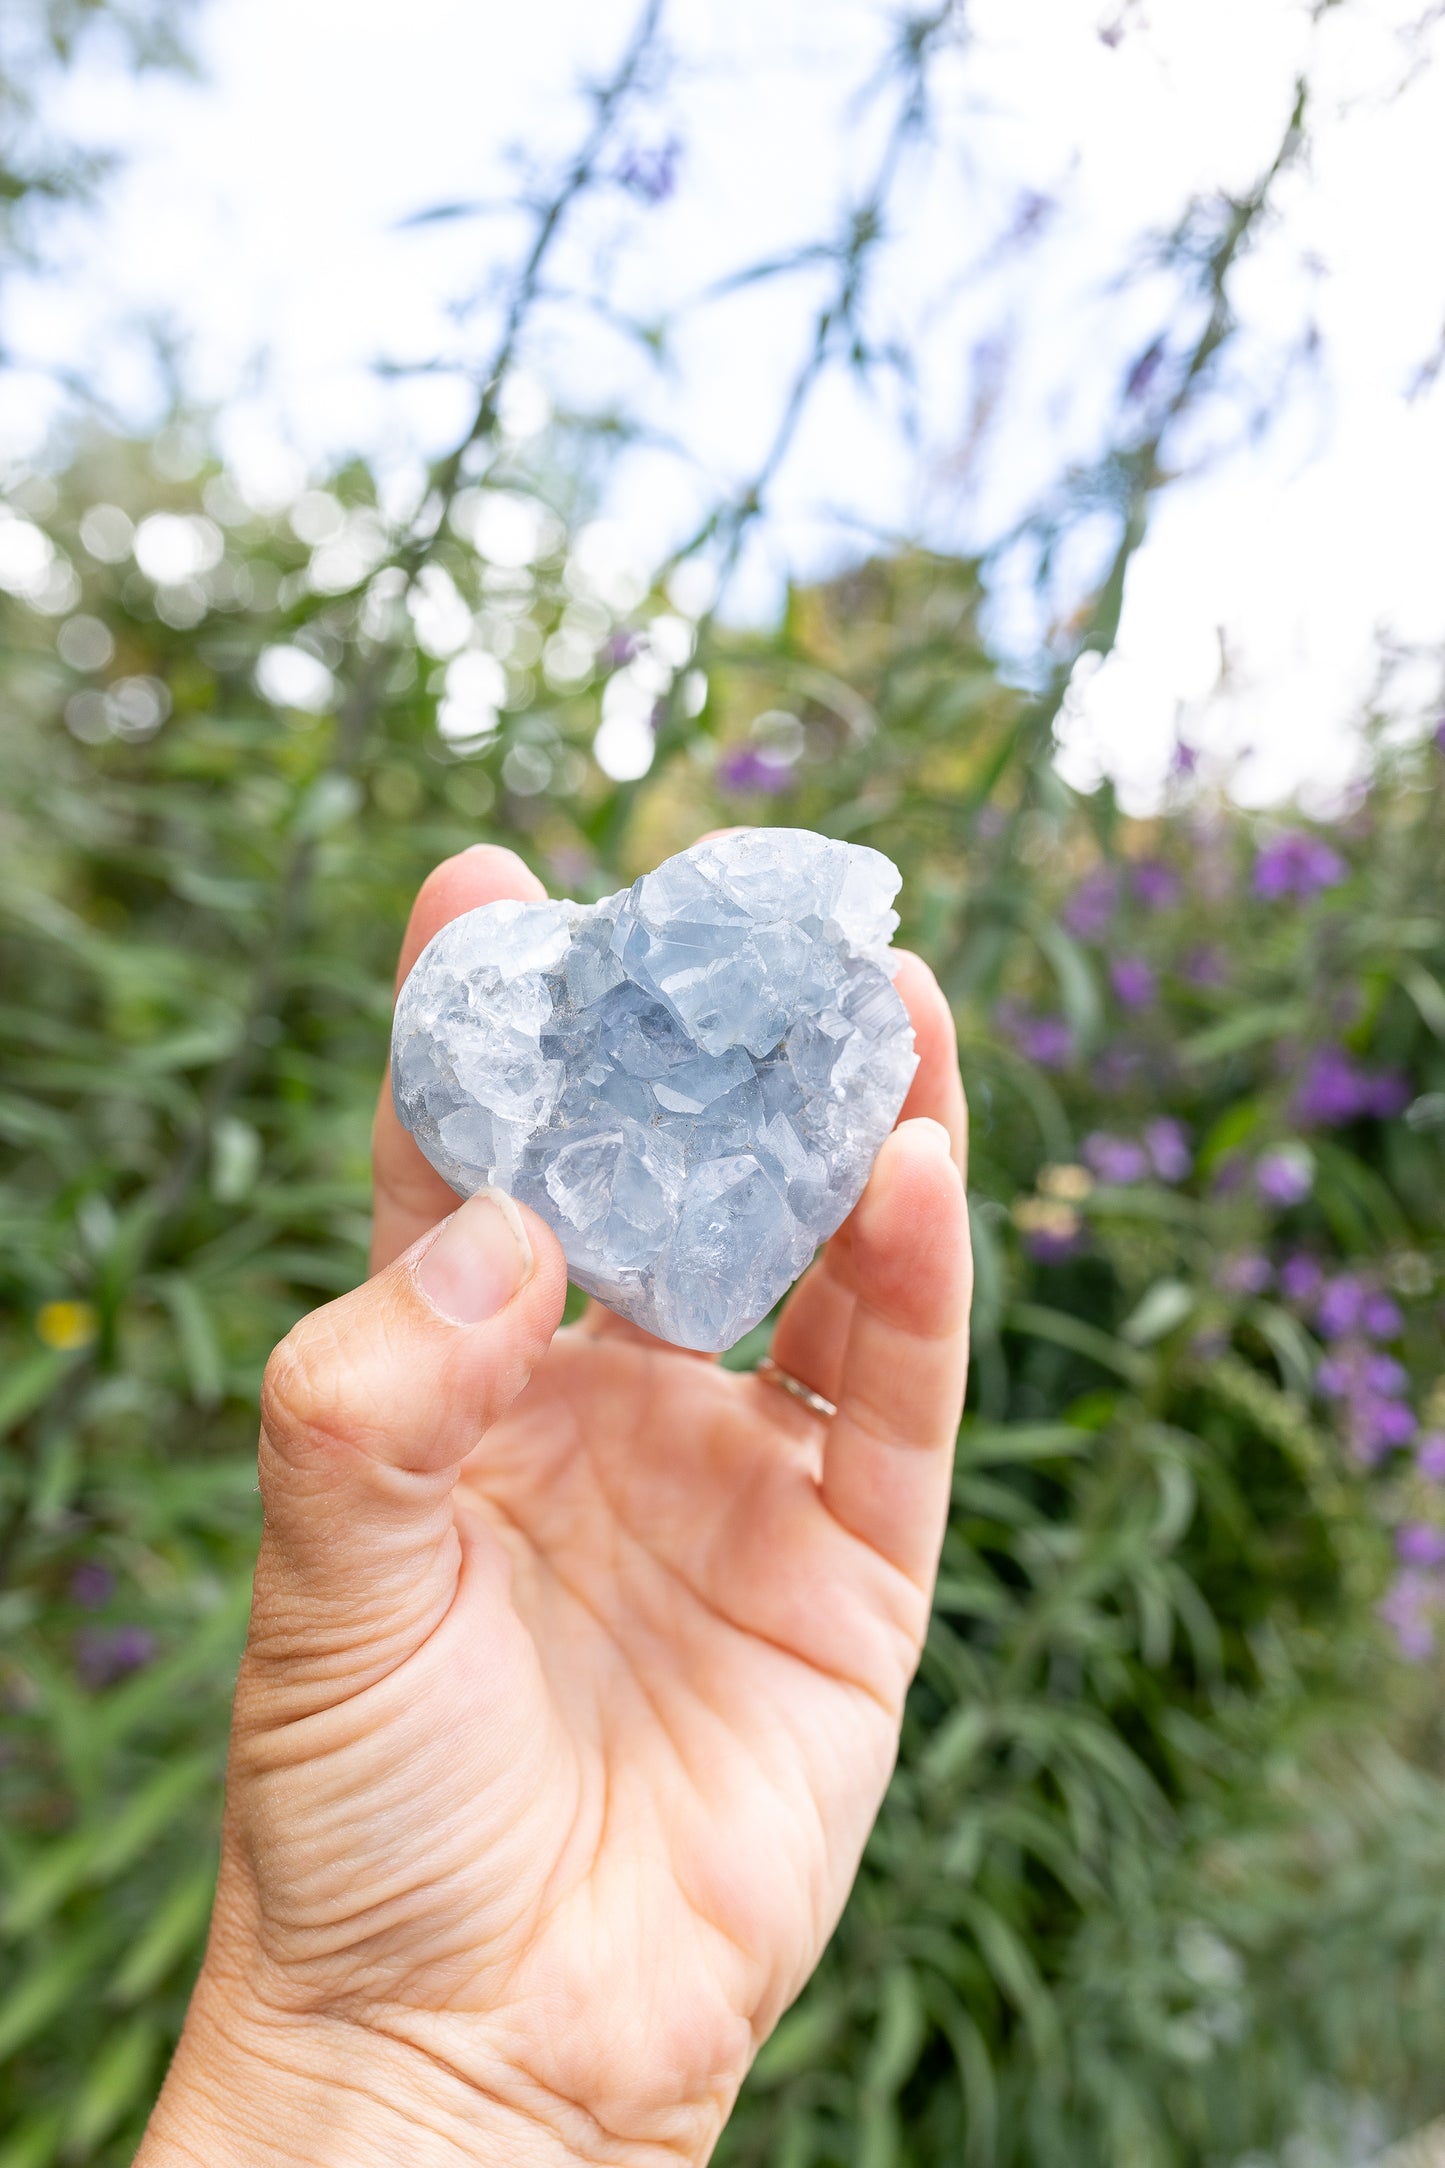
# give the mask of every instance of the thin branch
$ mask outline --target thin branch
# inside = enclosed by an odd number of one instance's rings
[[[390,559],[404,574],[403,598],[411,592],[433,555],[460,487],[467,451],[496,430],[500,397],[535,306],[544,293],[544,272],[572,208],[594,182],[621,109],[637,86],[658,43],[666,0],[646,0],[614,75],[592,92],[592,122],[553,194],[538,206],[531,243],[516,276],[498,344],[478,378],[480,391],[465,435],[431,470],[430,485],[410,541]],[[305,916],[317,860],[317,840],[304,836],[293,843],[281,873],[276,912],[267,933],[237,1046],[211,1075],[194,1130],[141,1213],[149,1224],[141,1245],[148,1253],[184,1200],[204,1164],[216,1126],[244,1088],[255,1067],[285,981],[286,960]],[[351,779],[382,706],[395,650],[383,639],[369,653],[340,707],[328,776]]]
[[[958,20],[953,0],[945,4],[904,24],[899,45],[898,71],[905,86],[871,183],[848,220],[843,238],[819,253],[839,266],[834,288],[815,315],[807,354],[789,389],[769,446],[749,481],[727,502],[719,506],[669,561],[669,570],[713,544],[721,542],[717,590],[697,629],[697,655],[704,656],[715,630],[718,612],[739,563],[747,536],[766,508],[771,491],[792,448],[814,391],[833,360],[839,333],[856,327],[874,254],[886,236],[888,210],[904,154],[927,122],[928,68],[937,45]],[[669,751],[683,729],[678,678],[665,700],[658,728],[659,753]],[[618,793],[619,805],[630,797],[626,788]]]

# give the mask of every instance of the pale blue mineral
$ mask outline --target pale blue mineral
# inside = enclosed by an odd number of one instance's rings
[[[496,902],[454,920],[431,941],[403,986],[393,1028],[392,1079],[396,1110],[430,1162],[462,1196],[493,1185],[529,1205],[557,1232],[574,1282],[654,1334],[686,1348],[723,1351],[761,1320],[857,1202],[878,1151],[897,1118],[916,1067],[912,1028],[890,971],[899,871],[879,852],[792,829],[755,829],[701,843],[590,908],[567,902]]]

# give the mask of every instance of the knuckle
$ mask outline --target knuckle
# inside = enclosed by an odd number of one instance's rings
[[[325,1310],[301,1320],[276,1347],[267,1363],[262,1382],[261,1413],[263,1429],[274,1444],[292,1444],[344,1435],[349,1427],[346,1368],[340,1359],[338,1336]]]

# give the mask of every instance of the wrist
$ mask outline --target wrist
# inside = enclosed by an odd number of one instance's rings
[[[571,2103],[553,2101],[499,2060],[493,2072],[475,2055],[465,2077],[428,2051],[343,2017],[285,2014],[245,2005],[202,1974],[176,2055],[134,2168],[492,2168],[663,2168],[675,2168],[678,2153],[618,2143]]]

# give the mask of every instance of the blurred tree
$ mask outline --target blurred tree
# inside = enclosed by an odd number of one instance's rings
[[[87,199],[111,167],[105,154],[82,148],[55,123],[51,102],[59,81],[86,52],[107,40],[123,62],[136,69],[177,68],[188,64],[182,29],[194,0],[9,0],[0,15],[0,268],[9,260],[35,261],[45,212]]]

